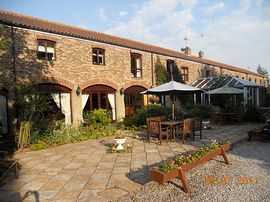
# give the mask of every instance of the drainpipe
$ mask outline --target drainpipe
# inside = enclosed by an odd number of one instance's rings
[[[151,65],[152,79],[152,88],[154,85],[154,73],[153,60],[153,53],[151,53]]]
[[[12,45],[12,57],[13,73],[13,79],[14,85],[15,85],[17,81],[16,74],[16,62],[15,47],[15,42],[14,33],[14,29],[12,25],[11,29],[11,33]]]

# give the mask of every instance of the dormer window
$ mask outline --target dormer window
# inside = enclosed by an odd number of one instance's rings
[[[142,66],[141,55],[136,53],[132,53],[131,56],[131,76],[134,77],[138,77],[136,78],[142,77]]]
[[[55,60],[55,42],[47,40],[38,40],[38,51],[37,55],[38,59],[44,60],[48,60],[50,61]]]
[[[93,48],[92,51],[92,60],[94,65],[105,65],[105,50],[98,48]]]

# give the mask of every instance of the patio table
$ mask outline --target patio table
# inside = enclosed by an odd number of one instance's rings
[[[169,127],[171,132],[171,138],[173,141],[174,143],[175,141],[175,131],[179,125],[180,126],[183,125],[183,121],[162,121],[161,124],[162,126]]]
[[[231,123],[234,121],[232,120],[235,115],[235,113],[231,113],[227,112],[229,113],[223,113],[223,119],[225,123]]]

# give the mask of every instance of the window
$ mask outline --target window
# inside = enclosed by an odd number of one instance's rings
[[[251,78],[249,78],[249,81],[251,81]]]
[[[206,70],[205,74],[206,78],[211,77],[211,75],[210,70]]]
[[[242,79],[245,79],[243,76]]]
[[[183,81],[188,81],[188,67],[182,67],[181,69],[181,73]]]
[[[257,79],[255,78],[254,82],[257,83]]]
[[[169,80],[172,80],[172,78],[171,78],[173,73],[174,65],[175,67],[175,62],[172,60],[167,60],[166,62],[167,72]]]
[[[131,56],[131,76],[134,77],[142,77],[142,68],[141,55],[139,54],[132,53]]]
[[[93,64],[98,65],[105,65],[105,50],[97,48],[93,48],[92,51],[92,56]]]
[[[261,78],[259,81],[260,85],[262,84]]]
[[[38,51],[37,55],[38,59],[45,60],[50,60],[48,61],[55,60],[55,42],[47,40],[38,40]]]

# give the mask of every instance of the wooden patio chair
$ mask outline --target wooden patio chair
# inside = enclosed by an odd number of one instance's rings
[[[147,118],[147,130],[148,140],[150,143],[150,136],[154,135],[156,137],[159,139],[160,144],[162,144],[162,139],[165,135],[167,143],[168,141],[168,128],[162,128],[161,125],[161,117],[149,117],[151,118]]]
[[[235,113],[232,117],[232,123],[240,123],[242,120],[243,115],[240,113]]]
[[[219,124],[223,124],[224,120],[224,118],[223,113],[219,112],[215,112],[213,113],[212,114],[212,121],[216,124],[221,123]]]
[[[180,135],[182,135],[182,142],[185,143],[185,138],[188,134],[189,135],[193,133],[192,124],[193,126],[193,119],[191,118],[187,118],[189,119],[184,119],[182,128],[180,130]]]
[[[195,141],[195,136],[199,136],[197,135],[196,134],[197,130],[200,134],[199,135],[201,140],[202,138],[202,119],[198,117],[194,117],[193,119],[193,123],[192,127],[193,131],[193,141]]]

